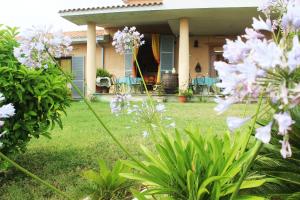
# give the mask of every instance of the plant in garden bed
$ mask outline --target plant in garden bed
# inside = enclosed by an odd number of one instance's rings
[[[243,165],[249,162],[257,147],[254,146],[244,153],[240,153],[243,148],[243,145],[246,139],[242,133],[236,134],[232,139],[228,132],[224,137],[219,137],[211,133],[201,133],[195,129],[191,131],[186,131],[182,133],[177,131],[175,135],[169,134],[161,133],[162,142],[156,145],[155,151],[142,147],[145,158],[144,164],[147,166],[147,170],[141,168],[132,161],[123,161],[129,166],[136,170],[136,173],[121,173],[122,176],[141,182],[147,187],[140,195],[149,196],[155,196],[157,199],[170,197],[170,199],[183,200],[190,200],[213,199],[215,200],[228,198],[233,192],[238,182]],[[243,195],[241,195],[236,199],[265,199],[260,195],[255,196],[247,193],[247,189],[253,188],[257,188],[269,182],[275,183],[278,181],[273,178],[267,178],[257,172],[253,171],[246,176],[242,184]]]
[[[83,176],[87,179],[93,183],[87,190],[90,195],[90,200],[121,200],[132,199],[132,196],[130,192],[130,188],[134,186],[134,182],[127,179],[118,175],[121,173],[127,173],[131,170],[119,161],[116,162],[114,167],[110,170],[107,166],[104,160],[99,160],[99,171],[95,171],[91,170],[84,172]]]

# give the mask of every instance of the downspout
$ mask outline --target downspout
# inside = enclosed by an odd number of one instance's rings
[[[102,68],[105,69],[105,58],[104,60],[105,56],[104,58],[105,53],[104,50],[105,52],[104,46],[101,46],[102,58]]]

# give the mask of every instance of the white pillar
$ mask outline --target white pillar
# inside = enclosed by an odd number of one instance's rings
[[[189,21],[187,18],[184,18],[180,19],[180,25],[179,52],[179,64],[178,68],[179,80],[179,89],[181,90],[185,90],[188,88],[189,80]]]
[[[87,44],[86,71],[86,92],[87,96],[89,96],[95,93],[96,89],[96,27],[95,23],[88,23],[87,26]]]

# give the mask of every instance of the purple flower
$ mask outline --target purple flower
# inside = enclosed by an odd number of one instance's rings
[[[247,118],[230,117],[227,118],[227,119],[227,124],[229,128],[230,131],[234,131],[235,129],[239,128],[252,118],[249,117]]]
[[[263,127],[258,128],[256,129],[256,133],[255,137],[259,140],[266,144],[268,144],[270,142],[271,138],[271,134],[272,122],[269,123],[269,124]]]
[[[279,127],[279,133],[277,134],[281,135],[285,135],[287,134],[290,129],[291,131],[291,126],[295,123],[292,119],[289,113],[285,112],[283,113],[276,114],[275,113],[274,118],[277,122]]]
[[[271,12],[272,8],[273,8],[278,4],[278,0],[263,0],[259,6],[258,9],[258,11],[261,11],[267,14],[268,16]]]
[[[264,69],[267,69],[274,68],[279,65],[282,65],[282,60],[281,58],[283,54],[282,50],[273,42],[268,42],[265,40],[261,41],[256,41],[254,45],[253,43],[253,53],[252,57],[254,61],[255,62],[261,67]]]
[[[290,144],[288,140],[283,140],[285,141],[280,141],[280,142],[282,145],[282,147],[280,151],[281,154],[284,159],[288,158],[292,156],[292,152]]]
[[[260,17],[259,16],[259,20],[255,18],[253,18],[253,22],[252,26],[256,31],[263,30],[272,32],[273,28],[272,30],[272,23],[270,19],[268,19],[265,21]]]
[[[0,129],[1,131],[1,127],[4,125],[4,121],[3,120],[11,117],[15,115],[15,110],[14,106],[10,103],[11,104],[8,104],[0,106]],[[5,99],[2,93],[0,93],[0,104],[4,99],[5,101]],[[3,144],[0,140],[0,150],[2,148]],[[1,140],[2,135],[6,132],[2,133],[0,132],[0,138]]]
[[[235,101],[237,100],[231,97],[224,99],[217,97],[216,96],[215,101],[218,105],[213,109],[217,112],[219,113],[217,114],[220,114],[226,111],[229,107],[230,106],[238,101]]]
[[[226,39],[226,43],[223,48],[224,50],[223,56],[231,63],[237,63],[241,61],[247,57],[250,51],[250,47],[244,43],[240,37],[238,37],[238,39],[234,41]]]
[[[51,28],[38,28],[34,27],[27,30],[21,34],[19,42],[20,42],[20,46],[14,49],[14,55],[18,60],[22,64],[28,67],[33,68],[47,68],[49,62],[52,63],[54,62],[50,56],[57,58],[69,55],[72,50],[71,43],[71,39],[67,37],[66,38],[62,32],[55,32],[51,31]]]
[[[130,100],[131,96],[126,94],[119,94],[115,96],[117,97],[112,98],[112,99],[110,103],[111,112],[114,114],[118,115],[127,111],[127,113],[130,105]]]
[[[297,35],[295,35],[293,39],[293,46],[292,50],[288,53],[288,66],[290,70],[290,72],[293,72],[296,68],[300,66],[300,47],[299,40]]]
[[[287,13],[282,17],[282,25],[285,30],[291,29],[296,31],[300,29],[300,6],[298,2],[295,2],[291,1],[288,5],[287,9]]]
[[[242,36],[248,40],[253,40],[260,39],[265,37],[264,35],[258,32],[251,28],[246,28],[245,31],[246,34]]]
[[[130,52],[134,49],[139,47],[143,45],[145,43],[144,39],[143,41],[144,35],[137,32],[135,27],[131,27],[131,28],[126,27],[122,30],[124,31],[117,31],[114,35],[112,45],[114,46],[117,53],[123,54],[129,51]]]

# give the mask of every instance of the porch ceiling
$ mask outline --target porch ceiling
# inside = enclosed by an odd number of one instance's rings
[[[179,31],[179,18],[185,17],[190,19],[190,35],[228,35],[241,33],[245,27],[250,25],[252,21],[252,17],[258,15],[257,8],[253,7],[244,7],[234,8],[207,8],[185,9],[163,10],[136,11],[126,12],[91,13],[72,14],[68,13],[62,14],[62,17],[78,25],[84,25],[88,22],[95,22],[97,26],[108,28],[127,26],[155,25],[158,24],[169,24],[170,28],[175,35],[178,35]]]

